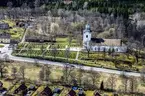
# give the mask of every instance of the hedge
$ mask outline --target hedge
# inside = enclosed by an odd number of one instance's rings
[[[133,71],[137,72],[140,70],[138,68],[134,67],[129,67],[128,65],[120,64],[115,64],[115,67],[117,68],[112,68],[108,67],[98,64],[97,64],[93,62],[79,60],[71,59],[69,57],[68,61],[66,58],[59,57],[55,57],[55,58],[51,56],[47,56],[43,58],[40,56],[42,55],[36,56],[32,56],[22,55],[14,54],[17,56],[31,58],[42,59],[52,61],[59,62],[68,63],[72,64],[88,66],[93,67],[104,68],[108,69],[117,70],[117,69],[121,71],[129,71],[127,72]]]

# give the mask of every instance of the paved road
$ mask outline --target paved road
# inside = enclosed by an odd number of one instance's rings
[[[66,64],[65,63],[57,62],[49,61],[45,60],[33,59],[21,57],[10,56],[11,61],[12,60],[24,62],[35,63],[45,64],[54,65],[62,67]],[[98,68],[85,66],[81,66],[84,70],[92,70],[93,68],[94,71],[101,72],[110,73],[114,74],[118,74],[119,75],[124,73],[124,74],[128,76],[132,76],[139,77],[140,75],[140,73],[130,72],[126,72],[115,70],[108,69],[102,68]],[[80,66],[81,65],[72,64],[70,65],[76,68],[80,68]]]
[[[63,67],[65,63],[57,62],[50,61],[44,60],[34,59],[22,57],[18,57],[14,56],[11,55],[12,51],[13,50],[8,50],[8,46],[10,45],[5,45],[5,47],[3,49],[4,53],[0,55],[0,59],[1,57],[2,59],[5,54],[9,55],[9,57],[11,60],[24,62],[35,63],[45,64],[54,65],[58,66]],[[130,72],[126,72],[115,70],[108,69],[102,68],[90,67],[86,66],[82,66],[74,64],[68,64],[76,68],[80,68],[81,67],[85,70],[93,70],[99,72],[103,72],[107,73],[118,74],[119,75],[124,73],[124,74],[128,76],[132,76],[139,77],[140,75],[140,73]]]

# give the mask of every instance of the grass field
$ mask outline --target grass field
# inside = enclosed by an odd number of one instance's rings
[[[64,48],[69,45],[69,39],[67,38],[56,38],[56,43],[55,44],[60,46],[60,48]],[[76,39],[72,39],[70,47],[80,47],[79,43],[78,45]]]
[[[51,42],[45,43],[36,43],[32,42],[34,43],[28,42],[24,43],[20,43],[19,42],[18,47],[20,50],[23,46],[23,45],[27,43],[28,45],[28,47],[32,47],[36,49],[39,49],[43,46],[45,49],[48,45],[52,45],[52,44]],[[53,44],[53,46],[57,46],[55,47],[62,49],[67,48],[65,47],[69,45],[68,40],[68,38],[56,38],[56,42],[54,43]],[[73,39],[71,44],[70,47],[80,47],[80,45],[76,43],[78,42],[74,39]],[[12,33],[13,33],[13,32],[12,31]]]
[[[11,29],[10,28],[9,32],[11,35],[11,39],[21,39],[23,37],[24,29],[23,28],[15,27]]]
[[[27,85],[25,86],[29,87],[31,85],[35,85],[34,81],[40,82],[39,78],[39,73],[42,65],[40,64],[41,65],[37,65],[30,63],[15,62],[13,63],[8,63],[7,71],[8,69],[7,77],[11,77],[12,67],[15,67],[17,70],[17,75],[18,77],[22,75],[19,74],[19,70],[20,66],[25,66],[25,78],[29,80],[29,82],[25,84]],[[63,67],[53,66],[49,65],[51,68],[51,72],[50,76],[51,80],[56,81],[60,80],[62,75],[63,75]],[[100,76],[100,79],[96,79],[100,81],[95,82],[100,85],[101,81],[104,81],[104,86],[108,88],[109,88],[110,85],[108,85],[109,83],[108,79],[109,81],[110,74],[99,72]],[[2,81],[4,85],[2,85],[8,89],[12,86],[13,86],[11,90],[7,91],[10,93],[13,93],[15,89],[19,87],[20,83],[18,83],[15,85],[13,85],[11,81],[6,81],[4,79],[0,80],[1,81]],[[69,92],[70,88],[65,87],[60,85],[61,84],[57,85],[55,85],[49,84],[51,85],[47,85],[53,90],[56,88],[60,88],[60,89],[64,88],[60,96],[64,96]],[[122,85],[121,79],[119,75],[115,75],[116,81],[115,83],[114,81],[115,87],[116,90],[120,90],[120,89]],[[86,82],[83,80],[89,80],[88,84],[91,84],[91,73],[88,71],[86,71],[81,74],[83,74],[83,78],[82,82]],[[47,83],[45,82],[41,82],[41,86],[39,87],[38,87],[37,91],[34,92],[32,96],[38,96],[37,94],[41,92],[42,92],[42,90],[46,87]],[[139,83],[139,78],[137,78],[138,82],[138,87],[137,87],[139,92],[144,92],[145,88],[145,86],[142,85],[140,81]],[[86,96],[93,96],[94,91],[88,90],[85,91]],[[74,69],[72,72],[75,74],[75,78],[78,78],[79,74],[79,73],[78,69]],[[114,95],[113,94],[112,92],[105,92],[101,91],[102,96],[103,95],[106,94],[110,96]],[[130,96],[128,95],[118,95],[121,96]]]
[[[12,67],[16,67],[17,69],[17,76],[21,76],[19,74],[19,70],[20,66],[25,66],[25,78],[29,80],[29,83],[26,84],[28,88],[30,85],[34,85],[36,84],[32,81],[36,81],[40,82],[39,77],[39,72],[41,68],[41,66],[44,66],[40,64],[41,65],[30,64],[32,63],[13,62],[15,63],[8,63],[8,71],[7,75],[11,77]],[[51,72],[50,76],[51,80],[55,80],[54,81],[60,80],[60,79],[63,74],[63,67],[53,66],[49,65],[51,68]],[[101,81],[104,81],[104,86],[108,88],[109,87],[108,82],[108,80],[110,76],[110,74],[99,72],[100,76],[101,76],[98,83],[98,81],[95,83],[100,84]],[[4,83],[4,87],[8,88],[8,89],[12,86],[13,86],[11,90],[9,90],[9,93],[13,93],[16,88],[21,84],[19,83],[17,83],[14,87],[13,84],[12,85],[11,81],[6,81],[3,79],[4,80],[0,80]],[[64,89],[61,94],[60,96],[65,96],[65,94],[67,94],[70,89],[60,85],[49,85],[49,86],[53,91],[56,88],[64,88]],[[118,90],[120,89],[122,85],[120,77],[121,76],[115,75],[116,78],[116,82],[114,82],[115,86],[116,84],[115,89]],[[37,96],[37,94],[41,92],[45,87],[47,83],[45,82],[41,82],[41,85],[42,86],[38,87],[37,92],[36,90],[32,96]],[[89,80],[88,84],[91,84],[91,79],[90,74],[92,74],[88,71],[84,72],[83,73],[83,78],[84,80],[82,82],[87,79],[88,80]],[[142,85],[141,82],[138,81],[138,87],[137,87],[139,92],[144,92],[145,88],[145,86]],[[86,96],[93,96],[94,91],[88,90],[86,91],[85,92]],[[74,69],[73,72],[75,74],[75,78],[78,78],[79,74],[79,73],[78,69]],[[111,92],[107,93],[109,92],[101,92],[102,96],[104,94],[110,95],[108,96],[112,96],[112,93]],[[128,95],[118,95],[121,96],[130,96]],[[139,78],[136,79],[139,80]]]
[[[7,20],[3,20],[0,22],[9,23],[7,24],[11,27],[14,27],[16,25],[15,22],[9,19],[5,19]]]
[[[2,44],[0,44],[0,48],[3,48],[5,46]]]

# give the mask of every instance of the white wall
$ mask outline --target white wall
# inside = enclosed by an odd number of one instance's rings
[[[105,51],[104,50],[105,47],[105,50],[107,53],[110,48],[113,49],[114,47],[115,52],[126,52],[127,51],[127,47],[125,46],[92,46],[91,50],[92,48],[92,51]],[[99,49],[100,50],[98,50],[98,49]]]
[[[0,39],[0,44],[1,42],[4,43],[10,43],[10,39]]]
[[[88,30],[84,30],[83,35],[83,47],[86,46],[90,47],[89,46],[89,44],[91,40],[91,32]]]

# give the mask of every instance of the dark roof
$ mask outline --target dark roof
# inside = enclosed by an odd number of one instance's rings
[[[1,35],[0,33],[0,38],[6,38],[10,39],[11,37],[11,35],[7,33],[2,33]]]
[[[102,96],[97,92],[95,92],[94,96]]]
[[[71,89],[68,94],[71,96],[76,96],[76,92],[75,91]]]
[[[56,41],[51,39],[51,38],[44,36],[43,37],[39,36],[32,36],[34,37],[30,36],[26,36],[25,41],[28,42],[54,42]]]
[[[44,95],[45,96],[52,96],[53,94],[51,89],[47,86],[41,93],[42,96]]]
[[[105,42],[105,40],[101,38],[91,38],[91,41],[96,43],[100,43]]]
[[[20,91],[26,91],[27,90],[27,86],[25,84],[21,84],[14,92],[14,94],[20,93],[18,92]]]

